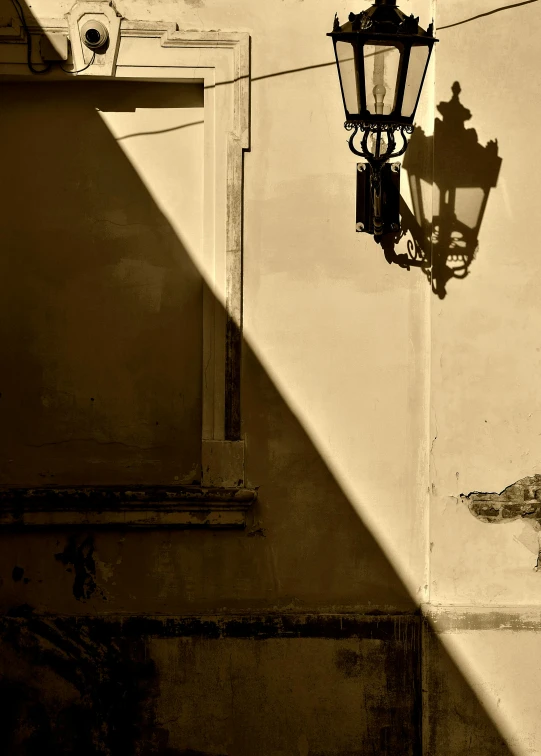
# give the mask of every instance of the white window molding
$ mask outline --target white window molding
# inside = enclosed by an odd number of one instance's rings
[[[119,18],[108,2],[77,2],[64,19],[47,20],[39,25],[28,21],[34,51],[32,61],[37,68],[44,66],[38,53],[40,36],[68,35],[70,40],[75,71],[86,67],[90,60],[88,50],[82,45],[78,31],[87,18],[98,16],[109,28],[110,42],[105,54],[96,57],[94,64],[77,74],[77,80],[104,78],[155,81],[203,81],[205,95],[204,180],[204,242],[200,270],[206,284],[203,306],[203,392],[201,448],[201,486],[167,488],[170,505],[167,518],[154,489],[137,488],[146,515],[129,505],[137,491],[118,488],[111,501],[122,503],[122,515],[91,512],[78,506],[88,488],[73,489],[72,506],[66,496],[56,493],[59,505],[55,510],[54,496],[45,496],[46,489],[0,491],[0,524],[54,524],[56,510],[58,524],[91,524],[130,524],[130,511],[134,512],[132,524],[205,525],[243,526],[246,509],[255,498],[255,491],[244,488],[244,448],[240,420],[240,377],[242,330],[242,272],[243,152],[250,147],[250,42],[248,33],[212,31],[181,31],[172,23],[130,21]],[[34,77],[28,69],[26,35],[17,19],[0,26],[0,80],[51,82],[72,78],[54,66],[44,76]],[[170,493],[173,489],[181,496],[182,506],[176,507]]]

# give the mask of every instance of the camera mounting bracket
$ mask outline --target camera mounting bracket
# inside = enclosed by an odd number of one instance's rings
[[[80,71],[79,75],[95,75],[96,71],[95,66],[100,66],[99,76],[113,76],[114,72],[120,39],[120,28],[121,18],[107,0],[96,0],[92,2],[78,2],[71,9],[67,15],[69,30],[69,36],[72,49],[74,69]],[[109,34],[108,45],[93,51],[82,42],[83,26],[90,21],[96,21],[104,25]],[[94,55],[94,63],[84,71],[92,59]]]

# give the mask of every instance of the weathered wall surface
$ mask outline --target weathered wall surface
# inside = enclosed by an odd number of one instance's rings
[[[237,618],[173,619],[39,618],[23,612],[3,619],[0,670],[5,674],[0,689],[4,711],[3,742],[12,753],[60,752],[105,753],[227,754],[232,753],[309,754],[418,753],[418,657],[417,653],[419,618],[404,618],[398,627],[394,621],[378,617],[363,621],[319,617],[258,619]],[[379,680],[377,685],[366,686],[366,677]]]
[[[466,126],[476,130],[480,143],[496,140],[502,162],[497,187],[491,191],[481,229],[477,254],[466,280],[454,282],[447,298],[433,306],[433,390],[434,482],[437,491],[432,519],[432,599],[455,603],[536,604],[539,598],[539,583],[533,569],[537,552],[536,538],[527,538],[532,527],[526,522],[514,522],[502,527],[488,527],[473,519],[465,506],[452,497],[473,491],[499,492],[524,477],[538,473],[540,445],[536,419],[541,407],[537,396],[538,340],[535,312],[538,300],[531,285],[539,273],[539,263],[530,229],[536,202],[535,167],[528,165],[527,149],[529,124],[538,116],[540,83],[533,81],[525,98],[511,84],[532,66],[538,54],[536,40],[541,24],[541,9],[536,2],[443,31],[438,60],[436,102],[449,99],[451,84],[458,80],[462,85],[461,101],[472,113]],[[511,51],[508,31],[512,25],[524,31],[519,45]],[[491,9],[492,4],[480,2],[468,7],[465,17]],[[455,10],[442,10],[439,21],[442,26],[455,20]],[[453,539],[442,536],[452,530]],[[512,116],[521,111],[518,121]]]
[[[466,279],[449,281],[447,297],[432,300],[432,428],[430,544],[431,601],[445,618],[434,622],[438,635],[472,685],[484,707],[498,723],[514,754],[541,753],[541,734],[534,709],[538,699],[536,679],[539,661],[539,628],[531,618],[537,614],[540,600],[539,573],[535,571],[538,549],[535,513],[535,474],[539,473],[540,446],[538,422],[541,407],[537,381],[539,368],[538,299],[532,286],[540,271],[531,219],[535,217],[537,160],[529,158],[529,128],[539,115],[539,83],[534,77],[523,94],[514,85],[539,61],[538,37],[541,26],[541,6],[536,2],[492,13],[502,4],[482,0],[438,4],[439,45],[436,72],[435,104],[451,101],[453,82],[460,82],[459,104],[470,111],[468,121],[456,106],[447,114],[463,120],[454,127],[474,130],[468,138],[484,146],[495,139],[493,150],[502,159],[496,185],[490,192],[478,239],[478,248]],[[499,516],[495,521],[485,517],[475,501],[459,496],[473,492],[499,492],[524,478],[524,485],[508,492],[515,500],[511,509],[495,496]],[[451,723],[448,714],[456,698],[447,685],[448,701],[433,715],[442,740]],[[440,159],[460,165],[461,144],[441,141]],[[477,187],[482,186],[494,157],[477,171]],[[472,752],[500,753],[498,744],[487,745],[470,747]],[[520,41],[513,39],[513,29],[520,30]],[[479,16],[466,24],[452,25]]]
[[[447,637],[466,638],[464,623],[426,624],[422,665],[418,605],[434,604],[537,603],[532,553],[512,539],[518,525],[490,526],[475,520],[457,495],[471,490],[498,490],[535,470],[534,258],[519,241],[534,199],[522,187],[527,121],[504,110],[497,82],[517,104],[535,114],[535,99],[514,86],[534,54],[528,44],[514,56],[494,51],[494,40],[506,40],[509,20],[519,14],[534,41],[536,4],[453,27],[449,25],[494,8],[486,0],[439,9],[440,33],[435,96],[431,74],[418,115],[425,141],[416,163],[431,166],[433,103],[451,102],[455,80],[481,144],[497,138],[502,161],[497,187],[492,189],[479,236],[479,251],[465,280],[451,277],[433,294],[422,271],[390,263],[371,239],[355,233],[355,159],[347,147],[331,43],[326,37],[336,11],[344,18],[351,9],[344,1],[244,0],[122,1],[117,10],[131,20],[175,20],[180,28],[249,31],[252,41],[252,150],[245,157],[245,336],[242,392],[247,484],[258,487],[259,495],[246,532],[63,532],[0,534],[4,740],[15,755],[49,752],[211,754],[215,756],[512,753],[499,727],[499,707],[490,705],[495,692],[526,697],[532,689],[506,686],[505,662],[497,685],[486,654],[478,664]],[[104,150],[125,180],[106,211],[140,198],[131,212],[144,217],[145,235],[160,232],[152,263],[165,273],[124,266],[124,282],[133,283],[163,338],[174,340],[174,313],[192,305],[203,289],[190,259],[198,236],[189,226],[195,211],[185,211],[187,229],[171,229],[149,193],[143,155],[123,153],[112,126],[122,118],[112,105],[110,120],[99,121]],[[148,367],[148,381],[159,375],[160,412],[167,418],[164,396],[178,377],[196,397],[196,343],[184,328],[165,359]],[[33,358],[32,375],[41,375],[51,351],[26,349],[12,323],[30,322],[34,334],[41,315],[38,298],[27,293],[32,318],[14,292],[3,303],[10,316],[3,324],[14,364]],[[136,453],[135,481],[190,474],[190,439],[174,432],[149,444],[167,446],[159,465],[146,465]],[[10,216],[25,217],[22,177],[31,170],[38,173],[35,154],[20,150],[9,155],[15,177]],[[509,738],[518,753],[540,753],[530,706],[522,707],[524,733]],[[513,657],[516,636],[497,634],[494,623],[478,630],[504,661]],[[57,466],[67,457],[56,446],[45,467],[43,455],[28,455],[23,469],[41,483],[41,470]],[[76,263],[52,244],[49,276],[77,275]],[[40,0],[31,6],[36,19],[62,16],[72,3]],[[10,435],[2,438],[2,466],[14,444],[28,445],[12,409]],[[147,403],[121,432],[148,446],[148,431],[132,427],[150,417]],[[413,0],[402,5],[428,23],[435,11],[429,0]],[[75,461],[89,459],[90,449],[71,445],[71,483],[85,472]],[[149,249],[138,234],[119,240],[122,256]],[[89,421],[88,406],[62,414],[74,427]],[[35,252],[32,230],[10,226],[13,244],[25,238]],[[88,143],[73,139],[77,160],[88,160]],[[112,442],[133,443],[120,432],[121,421],[109,436]],[[34,122],[34,148],[41,156],[41,127]],[[49,137],[60,152],[66,147],[55,127]],[[123,332],[133,320],[117,302]],[[54,194],[40,195],[61,220]],[[172,192],[172,180],[165,166],[161,192]],[[54,171],[50,151],[38,159]],[[167,302],[155,299],[167,280]],[[29,385],[16,385],[20,405]],[[31,406],[24,410],[29,423],[37,421]],[[478,35],[489,28],[484,53]],[[26,276],[20,257],[15,258],[18,275]],[[152,333],[140,344],[158,347]],[[182,466],[174,451],[183,443]],[[425,728],[421,734],[421,687]]]

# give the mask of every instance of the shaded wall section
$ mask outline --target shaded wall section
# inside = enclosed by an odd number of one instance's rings
[[[0,412],[3,431],[0,443],[0,480],[4,485],[151,483],[193,482],[200,480],[202,349],[202,283],[189,256],[155,205],[111,135],[111,126],[161,172],[161,185],[167,190],[172,176],[181,186],[175,208],[185,223],[194,254],[201,243],[202,209],[202,125],[175,131],[185,122],[203,120],[203,87],[84,81],[82,86],[72,81],[59,84],[6,84],[2,88],[3,115],[0,130],[2,145],[11,145],[3,158],[10,185],[2,200],[3,245],[0,324],[3,349]]]

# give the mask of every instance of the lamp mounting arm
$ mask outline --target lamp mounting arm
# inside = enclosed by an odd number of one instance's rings
[[[354,154],[365,159],[370,167],[369,185],[366,189],[370,196],[370,203],[371,227],[376,239],[381,238],[389,224],[384,215],[386,188],[386,178],[383,172],[383,168],[390,159],[398,157],[405,152],[408,144],[407,136],[413,132],[413,126],[388,124],[374,124],[346,121],[345,128],[352,133],[349,139],[349,147]],[[355,146],[354,140],[361,129],[362,133],[359,149]],[[402,140],[401,146],[397,146],[395,135],[398,131]],[[371,135],[373,144],[371,149],[369,143]]]

